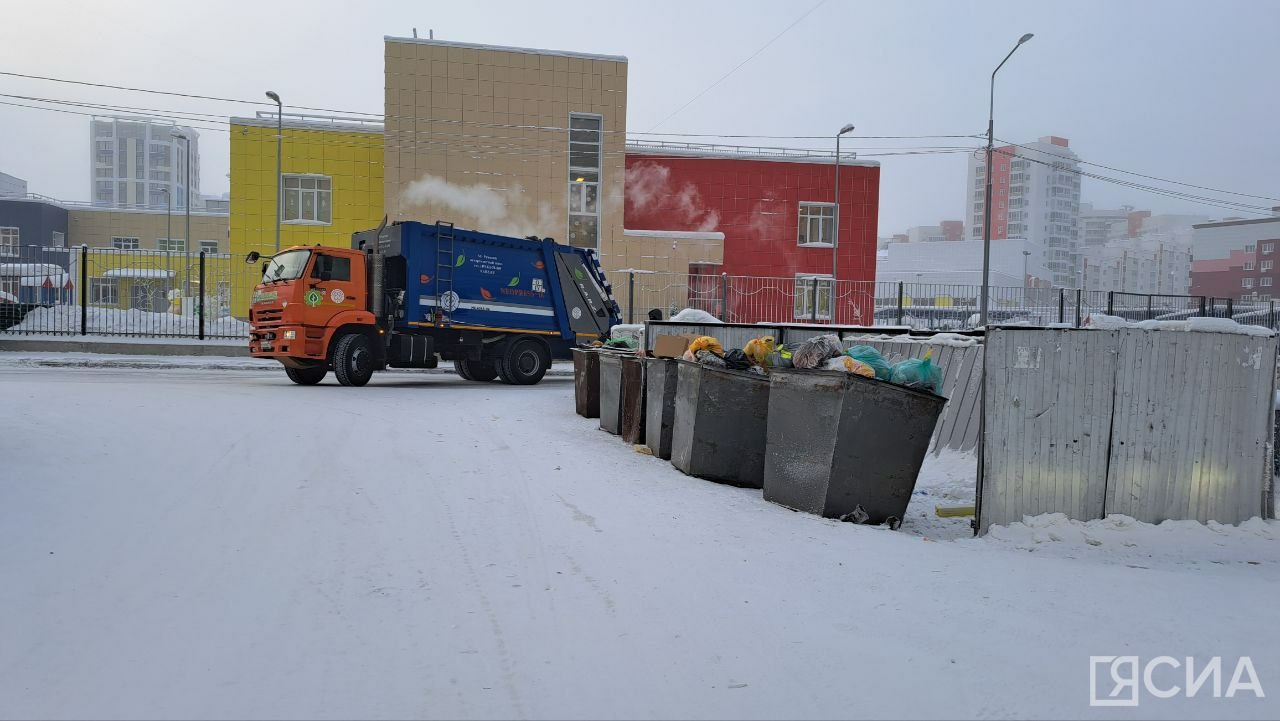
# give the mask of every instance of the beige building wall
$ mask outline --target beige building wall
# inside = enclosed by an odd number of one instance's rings
[[[159,250],[159,240],[166,238],[170,227],[173,239],[183,239],[186,234],[186,218],[184,212],[172,213],[171,221],[165,212],[109,209],[68,208],[68,246],[113,247],[113,237],[138,238],[138,250]],[[218,253],[227,253],[229,248],[229,216],[225,214],[193,213],[190,217],[192,242],[188,244],[188,249],[193,255],[201,251],[200,241],[216,241]]]
[[[613,258],[623,251],[623,194],[627,83],[627,58],[529,49],[482,46],[436,40],[385,38],[385,203],[390,220],[451,221],[458,226],[506,235],[551,237],[561,242],[590,247],[597,244],[569,238],[570,155],[570,113],[598,115],[602,120],[598,247],[605,267],[619,267]]]
[[[690,294],[689,279],[690,265],[719,266],[723,260],[724,234],[720,232],[692,232],[626,229],[624,233],[626,242],[617,246],[619,251],[604,269],[613,287],[615,297],[622,309],[624,319],[642,323],[649,310],[655,308],[663,311],[665,317],[689,305]]]

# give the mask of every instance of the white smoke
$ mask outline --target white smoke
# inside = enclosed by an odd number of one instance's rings
[[[563,240],[562,216],[554,212],[548,203],[535,204],[529,200],[523,188],[517,185],[503,191],[482,185],[458,185],[432,175],[425,175],[409,184],[401,193],[402,208],[429,207],[438,212],[445,212],[450,216],[437,219],[449,220],[462,227],[470,227],[483,232],[519,237],[534,235]],[[438,218],[416,218],[430,223]]]
[[[662,211],[669,213],[677,224],[704,232],[713,231],[718,227],[719,217],[717,211],[704,209],[699,191],[692,183],[686,182],[677,191],[670,180],[671,168],[651,162],[645,161],[637,163],[626,170],[626,197],[639,212]]]

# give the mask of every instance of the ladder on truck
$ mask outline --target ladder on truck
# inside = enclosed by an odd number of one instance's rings
[[[454,310],[446,305],[452,305],[457,295],[452,292],[455,264],[455,235],[453,222],[436,221],[437,251],[436,282],[437,293],[436,308],[440,318],[447,320],[448,314]]]

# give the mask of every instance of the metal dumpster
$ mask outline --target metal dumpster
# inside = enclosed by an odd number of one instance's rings
[[[668,461],[671,457],[672,435],[674,420],[674,411],[678,372],[678,360],[664,358],[650,358],[645,361],[646,414],[645,431],[645,442],[654,455]]]
[[[644,441],[645,416],[645,385],[644,381],[645,359],[634,355],[626,355],[622,357],[621,377],[621,386],[620,435],[624,441],[633,445]]]
[[[715,368],[679,360],[677,393],[675,400],[671,455],[673,465],[686,474],[710,480],[748,488],[761,488],[763,484],[766,436],[770,389],[767,377],[745,372]]]
[[[933,393],[837,371],[777,369],[770,376],[767,446],[763,483],[765,499],[790,508],[861,523],[879,524],[887,522],[895,529],[905,515],[921,467],[946,399]]]
[[[615,435],[619,434],[621,425],[622,375],[622,355],[612,352],[602,351],[598,353],[599,362],[599,425],[600,429]]]
[[[600,414],[599,383],[599,352],[592,349],[573,348],[572,352],[574,369],[575,393],[575,405],[577,414],[586,418],[598,418]]]

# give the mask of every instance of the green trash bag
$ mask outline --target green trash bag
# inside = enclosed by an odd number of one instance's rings
[[[876,379],[889,380],[891,375],[891,366],[875,348],[867,345],[856,345],[846,350],[846,355],[874,369]]]
[[[921,359],[908,359],[893,365],[891,371],[889,380],[893,383],[909,387],[925,389],[935,393],[939,392],[942,382],[942,369],[932,363],[932,349],[929,349]]]

